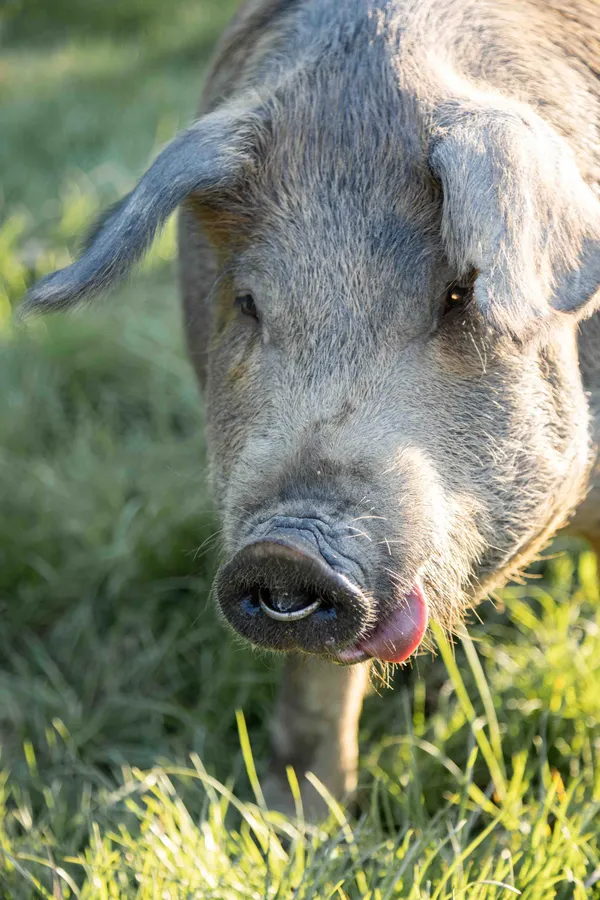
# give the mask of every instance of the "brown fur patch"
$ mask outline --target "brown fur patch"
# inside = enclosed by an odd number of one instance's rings
[[[216,252],[220,264],[223,265],[233,246],[240,247],[251,226],[251,217],[243,214],[241,206],[238,202],[235,206],[224,203],[217,206],[192,197],[187,204],[190,210],[202,226],[205,235]]]

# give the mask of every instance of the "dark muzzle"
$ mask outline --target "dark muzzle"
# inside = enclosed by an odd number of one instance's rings
[[[370,625],[370,604],[356,585],[340,571],[336,571],[322,558],[316,554],[313,547],[296,535],[271,533],[268,538],[246,545],[218,573],[215,585],[218,605],[229,624],[241,635],[259,646],[280,651],[298,650],[334,656],[339,649],[356,641]]]

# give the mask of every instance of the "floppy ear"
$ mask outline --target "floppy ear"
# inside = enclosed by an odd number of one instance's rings
[[[568,144],[533,112],[521,105],[492,108],[456,100],[439,109],[430,154],[430,167],[443,188],[443,238],[449,260],[461,276],[476,270],[474,293],[479,308],[494,327],[517,338],[523,338],[561,312],[580,318],[593,314],[600,299],[600,203],[583,180]]]
[[[191,193],[209,197],[232,185],[250,159],[246,152],[253,114],[219,110],[206,116],[189,129],[179,134],[160,154],[131,193],[106,213],[90,234],[81,257],[72,264],[41,279],[26,295],[20,309],[22,315],[37,311],[48,311],[68,307],[83,299],[87,299],[125,275],[131,266],[144,254],[158,229],[178,205]]]

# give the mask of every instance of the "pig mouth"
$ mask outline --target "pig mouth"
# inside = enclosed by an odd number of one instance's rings
[[[336,653],[335,662],[344,665],[351,665],[373,659],[391,663],[402,663],[420,646],[428,624],[428,603],[421,583],[418,579],[413,587],[402,599],[396,608],[353,645]]]

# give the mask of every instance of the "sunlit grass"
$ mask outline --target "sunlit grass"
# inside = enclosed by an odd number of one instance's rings
[[[39,825],[56,817],[61,795],[60,782],[45,785],[43,808],[35,814],[28,792],[9,778],[3,783],[4,823],[0,834],[5,880],[14,897],[26,896],[34,883],[42,896],[57,896],[57,883],[64,897],[174,898],[327,897],[453,900],[457,897],[496,898],[519,896],[533,900],[560,897],[585,900],[600,874],[598,732],[600,698],[586,690],[600,678],[600,615],[595,597],[594,556],[581,554],[577,571],[558,566],[553,583],[557,593],[570,592],[569,625],[564,625],[564,608],[547,597],[529,607],[523,624],[521,589],[505,591],[508,615],[477,642],[483,654],[466,638],[467,653],[457,652],[458,669],[446,643],[441,652],[451,667],[443,675],[438,708],[424,720],[418,695],[406,717],[402,735],[386,735],[365,748],[363,781],[369,793],[356,820],[329,798],[330,820],[318,828],[271,812],[264,807],[243,715],[237,714],[246,772],[238,777],[238,789],[211,776],[195,753],[185,765],[162,764],[143,770],[124,765],[116,785],[87,790],[73,819],[82,830],[82,848],[67,855],[50,830]],[[78,772],[73,739],[60,721],[49,724],[45,740],[68,761],[66,768]],[[576,700],[569,725],[556,709],[532,704],[542,683],[558,685],[565,702]],[[541,677],[530,659],[554,646],[563,648],[560,658],[548,662]],[[495,647],[495,629],[522,620],[500,651]],[[33,745],[25,747],[30,781],[41,781]],[[248,798],[248,775],[255,799],[239,801],[238,792]],[[505,660],[510,659],[514,678],[506,680]],[[518,697],[523,708],[517,713],[509,700]]]

